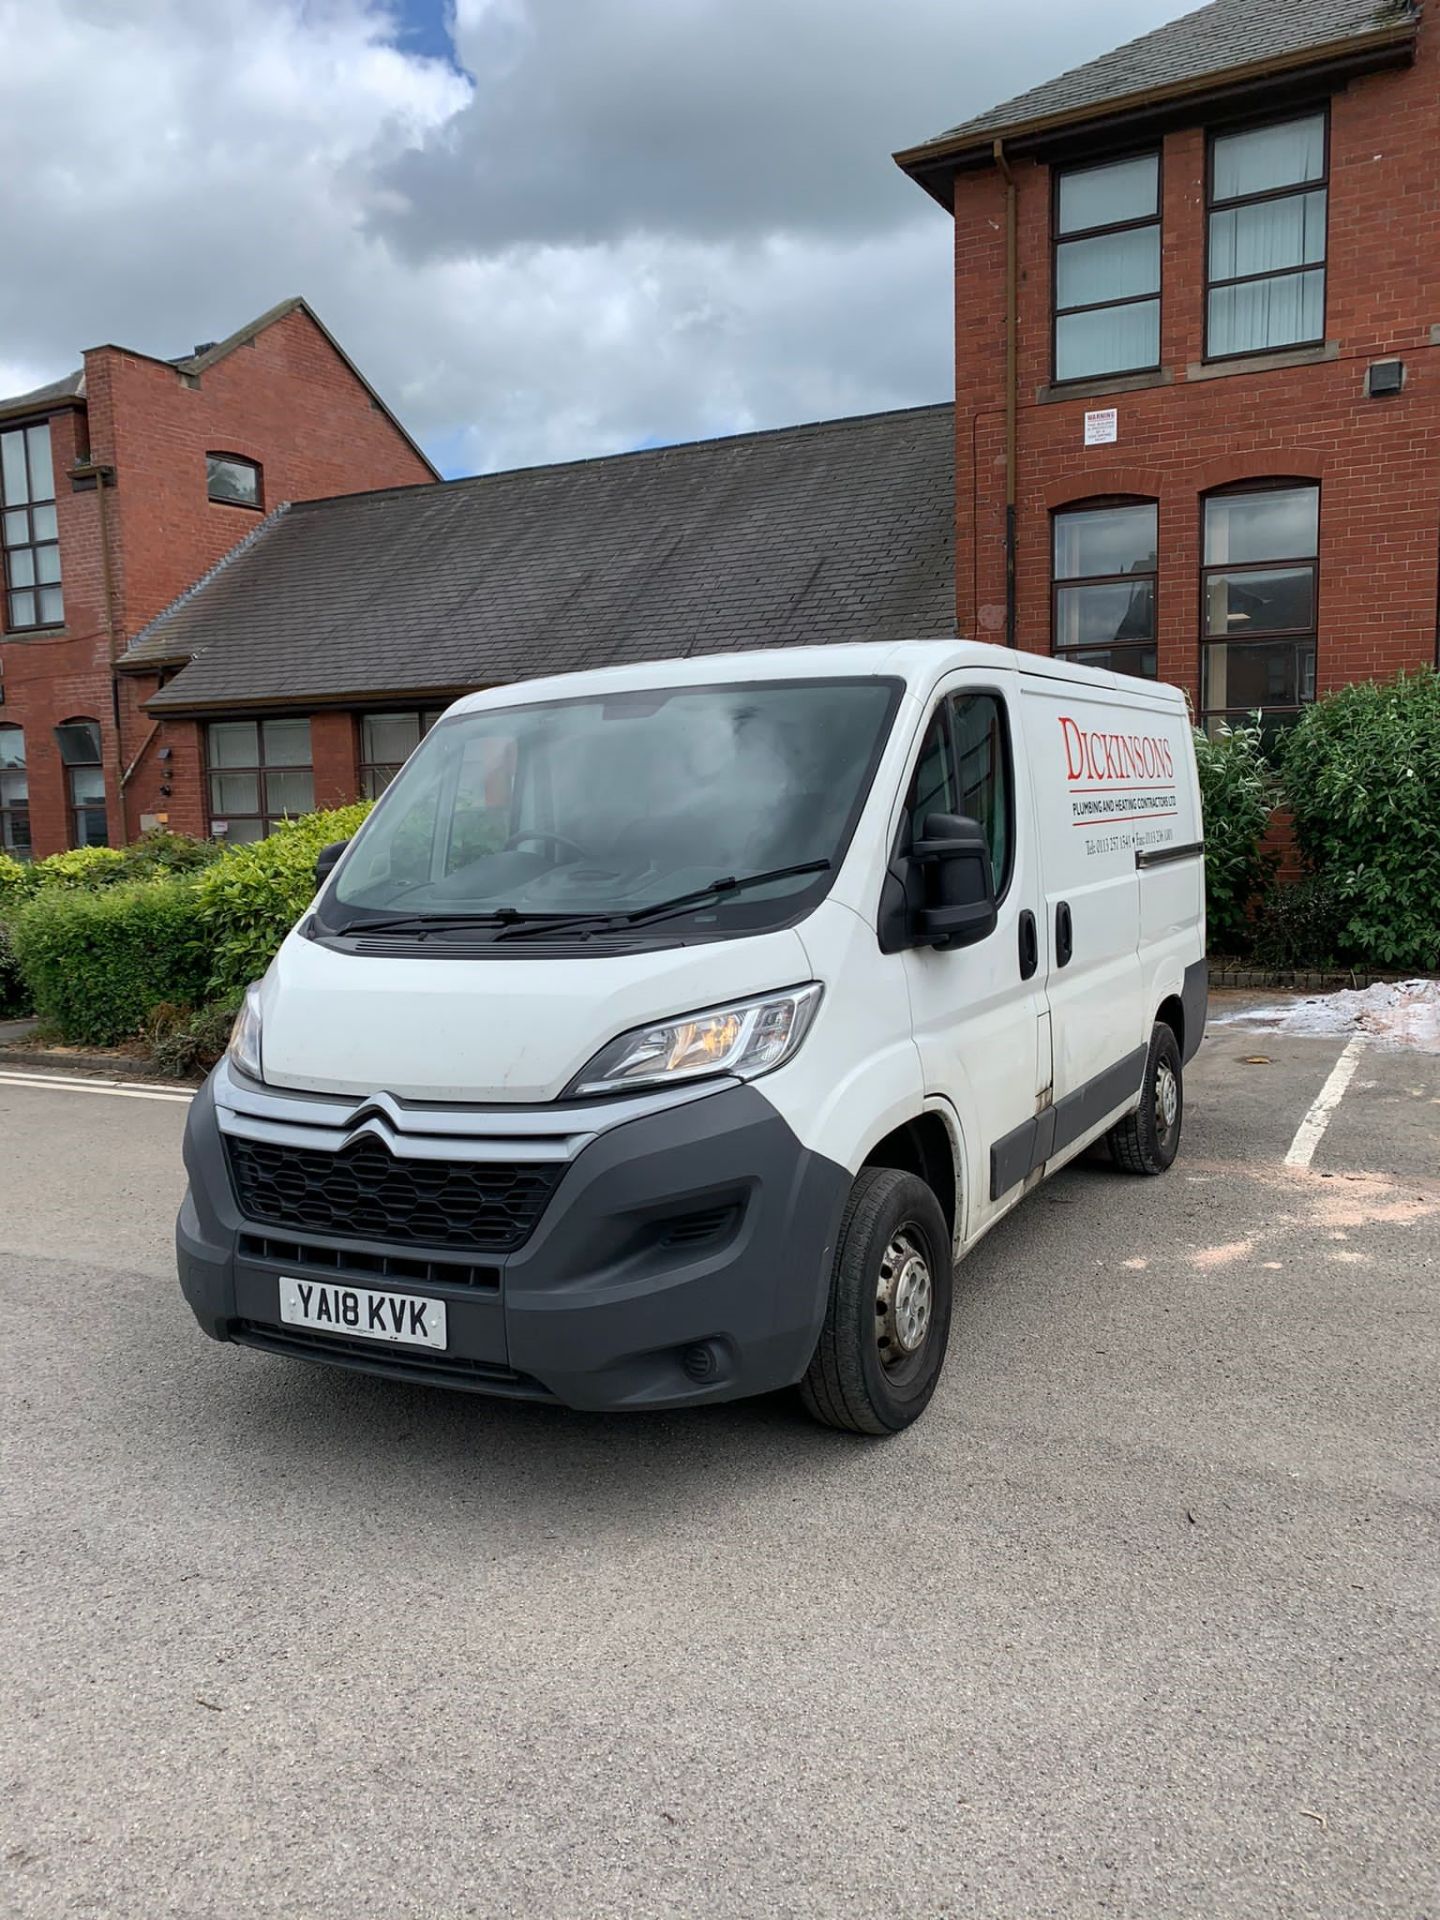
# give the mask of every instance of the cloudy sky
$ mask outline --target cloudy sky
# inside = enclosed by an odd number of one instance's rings
[[[1188,9],[1178,0],[389,0],[0,0],[0,394],[59,376],[84,348],[110,339],[167,357],[224,334],[286,296],[303,292],[447,473],[463,473],[949,397],[949,225],[942,211],[894,169],[888,154]]]

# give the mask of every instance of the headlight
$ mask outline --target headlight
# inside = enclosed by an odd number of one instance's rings
[[[244,1000],[235,1020],[228,1048],[228,1056],[240,1071],[256,1081],[263,1081],[261,1042],[260,984],[254,983],[246,989]]]
[[[627,1032],[604,1047],[566,1090],[568,1096],[579,1097],[722,1074],[750,1079],[773,1069],[796,1052],[811,1024],[823,990],[818,982],[708,1010]]]

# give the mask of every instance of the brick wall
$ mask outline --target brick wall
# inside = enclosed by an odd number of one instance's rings
[[[51,731],[59,720],[83,716],[101,722],[112,841],[120,838],[119,774],[132,767],[123,812],[125,838],[137,834],[142,816],[166,816],[172,829],[206,832],[208,815],[201,779],[201,730],[192,722],[154,723],[143,707],[157,680],[120,676],[118,738],[101,559],[99,492],[73,490],[69,470],[80,457],[115,467],[115,487],[107,492],[115,643],[119,652],[143,625],[256,528],[264,514],[207,500],[206,451],[238,454],[261,463],[266,510],[283,501],[430,481],[430,471],[304,311],[295,309],[190,381],[164,362],[108,346],[85,354],[86,406],[51,416],[66,619],[64,632],[29,639],[0,635],[1,721],[24,725],[28,754],[32,838],[37,858],[70,845],[65,779]],[[349,749],[322,748],[339,716],[316,724],[317,792],[354,797],[354,723],[345,717]]]
[[[1050,169],[1040,163],[1017,163],[1019,243],[1017,574],[1017,639],[1026,650],[1050,650],[1050,513],[1084,498],[1123,493],[1159,500],[1159,671],[1199,698],[1200,495],[1211,488],[1255,477],[1313,478],[1322,484],[1318,688],[1435,662],[1440,545],[1440,351],[1430,333],[1440,318],[1440,24],[1425,22],[1416,67],[1357,80],[1332,98],[1326,337],[1336,356],[1310,364],[1203,376],[1206,133],[1200,127],[1168,135],[1162,149],[1163,247],[1161,381],[1142,389],[1051,398]],[[997,640],[1004,636],[1005,189],[989,167],[956,180],[957,614],[960,632]],[[1397,355],[1407,362],[1406,390],[1394,399],[1367,399],[1364,376],[1371,360]],[[1089,408],[1118,409],[1118,443],[1085,449],[1082,418]]]

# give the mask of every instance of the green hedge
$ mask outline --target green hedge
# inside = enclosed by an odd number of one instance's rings
[[[345,808],[309,815],[284,824],[264,840],[234,848],[200,876],[197,885],[199,929],[210,956],[208,998],[222,1002],[236,1002],[247,984],[262,975],[286,934],[315,895],[314,865],[323,846],[352,837],[368,813],[371,802],[362,802]]]
[[[1214,739],[1197,730],[1195,740],[1204,824],[1208,942],[1213,951],[1234,954],[1247,951],[1251,936],[1251,909],[1272,865],[1261,850],[1277,795],[1276,777],[1265,753],[1259,724],[1223,729]]]
[[[1307,709],[1281,746],[1282,796],[1292,815],[1297,842],[1310,870],[1330,880],[1338,894],[1340,958],[1353,962],[1395,969],[1440,970],[1440,676],[1430,669],[1383,683],[1358,681]]]
[[[35,1012],[69,1044],[109,1046],[138,1035],[152,1009],[161,1001],[188,1006],[202,1000],[209,961],[198,932],[196,882],[177,876],[89,891],[59,887],[39,890],[15,918],[10,936]]]

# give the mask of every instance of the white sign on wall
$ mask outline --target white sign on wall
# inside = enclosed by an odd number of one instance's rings
[[[1109,408],[1087,412],[1084,417],[1084,443],[1086,447],[1116,443],[1118,439],[1118,408]]]

